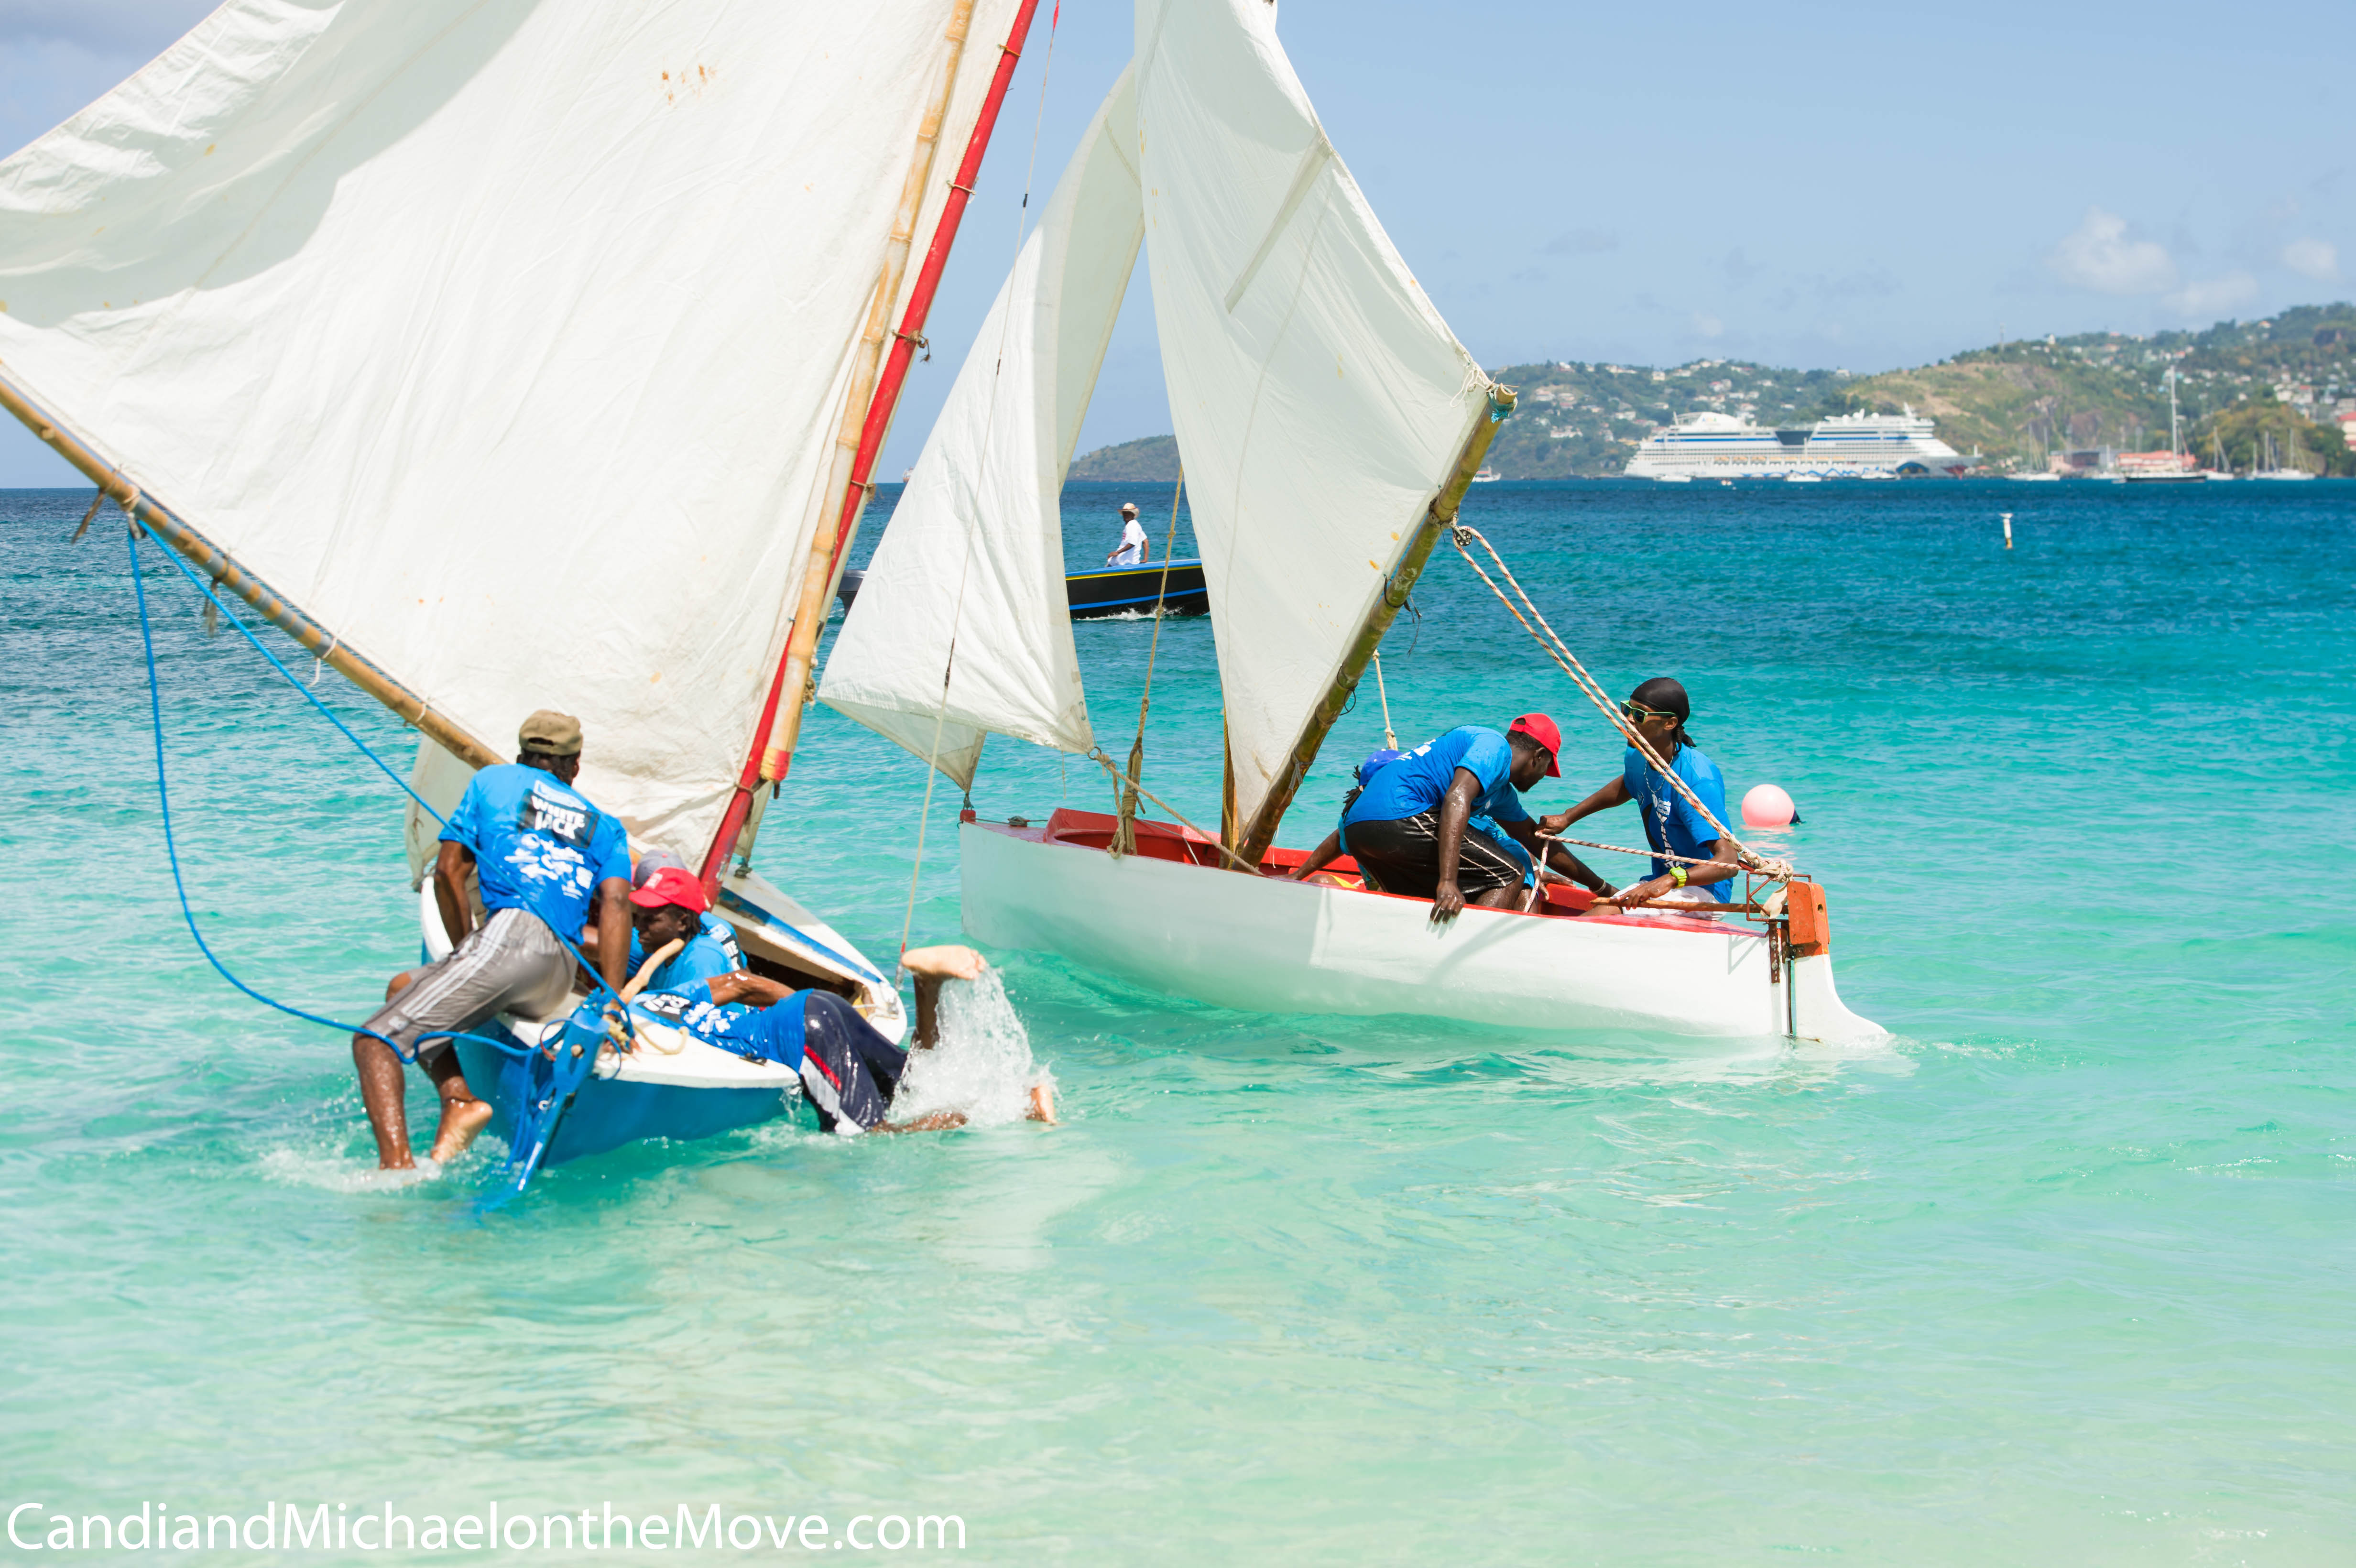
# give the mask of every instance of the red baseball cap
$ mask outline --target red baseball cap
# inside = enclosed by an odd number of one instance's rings
[[[709,911],[710,904],[700,880],[685,869],[667,867],[657,870],[643,885],[630,895],[630,901],[637,907],[651,909],[678,905],[700,913]]]
[[[1547,751],[1549,755],[1548,777],[1561,777],[1558,762],[1560,745],[1559,731],[1553,720],[1545,714],[1534,712],[1518,717],[1509,727],[1509,732],[1525,734]]]

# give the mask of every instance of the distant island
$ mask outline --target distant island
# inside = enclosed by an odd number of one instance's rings
[[[1501,367],[1492,374],[1520,392],[1519,409],[1494,442],[1489,462],[1506,479],[1617,475],[1644,437],[1690,412],[1718,411],[1786,429],[1851,411],[1898,412],[1902,404],[1936,420],[1939,436],[1994,473],[2042,468],[2070,453],[2165,448],[2169,432],[2166,370],[2173,364],[2184,443],[2201,463],[2245,470],[2262,464],[2268,442],[2280,461],[2322,474],[2356,475],[2339,415],[2356,414],[2356,304],[2300,305],[2263,320],[2144,336],[2096,333],[2008,343],[1963,352],[1933,365],[1860,377],[1841,369],[1798,370],[1737,360],[1703,359],[1670,368],[1569,361]],[[1175,437],[1164,434],[1102,448],[1074,460],[1071,479],[1174,481],[1179,468]]]
[[[1152,436],[1097,449],[1074,460],[1066,476],[1073,481],[1174,482],[1179,475],[1179,453],[1174,434]]]

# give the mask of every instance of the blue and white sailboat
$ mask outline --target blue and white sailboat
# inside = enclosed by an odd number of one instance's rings
[[[748,869],[753,838],[790,758],[819,624],[1037,0],[675,1],[228,0],[154,63],[0,165],[0,402],[203,574],[420,731],[413,789],[444,813],[534,708],[577,713],[588,737],[579,787],[631,834],[696,866],[756,969],[844,992],[889,1037],[905,1029],[894,985],[828,924]],[[791,1076],[686,1043],[593,1066],[562,1095],[553,1129],[524,1053],[465,1047],[504,1125],[553,1132],[538,1157],[560,1160],[644,1136],[697,1136],[777,1114]],[[535,1045],[563,1023],[509,1019],[508,1032]],[[412,806],[412,873],[436,825]],[[426,898],[425,947],[442,938]]]

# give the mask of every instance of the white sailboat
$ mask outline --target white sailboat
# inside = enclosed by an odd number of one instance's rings
[[[413,787],[445,812],[477,766],[509,759],[519,719],[545,705],[580,715],[588,741],[579,786],[632,835],[696,863],[757,969],[848,995],[891,1038],[905,1027],[894,985],[837,932],[748,868],[760,807],[789,760],[812,648],[910,358],[1034,11],[1035,0],[629,4],[622,0],[229,0],[153,64],[0,166],[0,400],[157,537],[421,732]],[[777,1114],[793,1077],[692,1044],[599,1066],[545,1154],[557,1160],[643,1136],[696,1136]],[[506,1131],[533,1109],[528,1062],[466,1046],[470,1081],[489,1087]],[[421,878],[435,823],[411,806],[411,869]],[[422,897],[423,943],[446,947],[432,897]],[[516,1019],[515,1036],[536,1040],[556,1026]]]
[[[2281,458],[2270,432],[2261,432],[2264,466],[2255,466],[2248,476],[2254,480],[2295,482],[2311,480],[2316,476],[2298,464],[2296,432],[2291,434],[2291,459],[2287,463]]]
[[[1279,823],[1398,607],[1444,536],[1515,395],[1481,372],[1405,267],[1317,119],[1260,0],[1138,0],[1135,56],[1072,159],[953,389],[839,636],[819,697],[969,787],[991,732],[1098,757],[1062,593],[1058,490],[1141,239],[1152,248],[1151,286],[1167,387],[1206,574],[1225,701],[1227,763],[1219,835],[1073,810],[960,827],[965,928],[981,941],[1051,950],[1171,992],[1256,1009],[1427,1014],[1543,1029],[1633,1024],[1693,1033],[1850,1039],[1881,1032],[1843,1007],[1834,988],[1821,889],[1783,881],[1744,919],[1712,912],[1585,914],[1586,893],[1555,889],[1536,914],[1468,909],[1450,928],[1432,929],[1428,901],[1366,891],[1349,867],[1309,883],[1258,875],[1299,865],[1301,853],[1271,848]]]

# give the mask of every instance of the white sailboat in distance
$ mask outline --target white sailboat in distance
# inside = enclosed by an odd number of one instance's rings
[[[509,759],[519,720],[542,706],[578,714],[587,739],[580,788],[626,825],[635,847],[669,848],[701,870],[754,968],[847,996],[890,1038],[905,1028],[894,983],[828,924],[748,868],[761,808],[790,758],[810,656],[907,368],[1037,0],[229,0],[156,60],[0,168],[0,401],[205,574],[420,731],[414,787],[445,813],[477,767]],[[794,1076],[691,1042],[603,1063],[558,1128],[551,1161],[647,1136],[695,1136],[778,1114]],[[517,1069],[462,1044],[469,1075],[511,1133],[530,1093]],[[411,806],[412,875],[421,877],[435,825]],[[445,946],[433,898],[423,897],[423,942]],[[555,1027],[513,1019],[519,1040]]]
[[[1836,995],[1821,889],[1795,879],[1763,891],[1754,917],[1589,913],[1585,891],[1555,889],[1535,914],[1473,908],[1435,931],[1428,901],[1366,891],[1347,861],[1312,882],[1271,879],[1303,858],[1271,847],[1280,819],[1394,615],[1453,518],[1515,395],[1483,373],[1410,275],[1326,134],[1275,34],[1275,9],[1261,0],[1137,0],[1134,60],[1106,98],[1004,286],[937,421],[835,644],[819,697],[969,787],[990,733],[1098,756],[1063,592],[1059,490],[1141,242],[1152,247],[1151,288],[1168,393],[1205,567],[1224,697],[1227,757],[1220,835],[1063,808],[1036,820],[963,821],[959,834],[965,929],[986,943],[1050,950],[1168,992],[1258,1010],[1422,1014],[1546,1029],[1633,1025],[1705,1035],[1876,1036]]]

